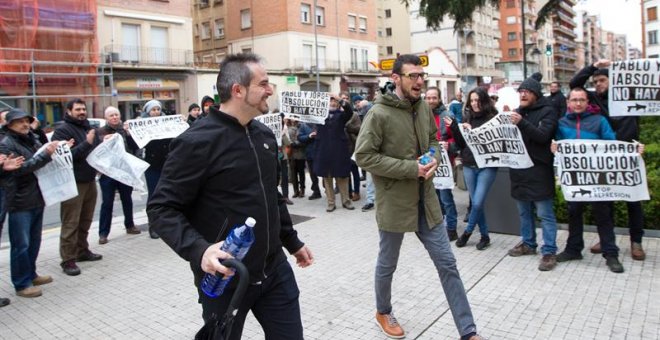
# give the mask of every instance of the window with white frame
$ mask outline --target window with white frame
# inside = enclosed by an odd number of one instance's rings
[[[303,60],[302,65],[305,70],[307,70],[311,69],[312,62],[313,56],[313,45],[310,43],[303,43],[302,50]]]
[[[247,29],[251,27],[251,14],[250,9],[244,9],[240,11],[241,17],[241,29]]]
[[[311,5],[309,4],[301,3],[301,22],[303,23],[310,24],[311,22]]]
[[[359,31],[362,33],[366,33],[367,31],[367,19],[368,18],[360,16],[362,17],[359,17]]]
[[[355,31],[356,29],[357,16],[349,14],[348,17],[348,27],[349,31]]]
[[[516,16],[508,16],[506,19],[506,23],[509,24],[515,24],[517,20],[516,21]]]
[[[325,24],[325,16],[324,7],[318,6],[317,5],[315,14],[316,18],[316,24],[322,26],[326,25]]]
[[[158,64],[164,64],[169,62],[168,53],[169,48],[168,39],[168,31],[166,27],[151,26],[150,53],[151,61]]]
[[[367,71],[368,69],[368,64],[369,60],[368,55],[369,57],[368,50],[369,49],[361,49],[361,57],[360,70],[363,71]]]
[[[653,31],[648,31],[648,44],[651,45],[657,45],[658,43],[658,39],[657,35],[658,31],[656,30],[651,30]]]
[[[210,39],[211,35],[211,27],[209,22],[203,22],[201,28],[202,26],[201,35],[201,39],[203,40]]]
[[[357,70],[358,68],[358,49],[356,48],[350,48],[350,69],[353,70]]]
[[[224,25],[224,19],[216,19],[215,21],[215,25],[214,36],[216,39],[220,39],[224,38],[225,34]]]
[[[122,24],[122,44],[120,60],[125,61],[133,61],[137,62],[139,59],[139,51],[140,45],[139,34],[140,26],[132,24]]]

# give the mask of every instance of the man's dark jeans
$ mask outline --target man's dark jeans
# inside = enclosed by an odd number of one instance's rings
[[[303,340],[303,332],[299,302],[299,291],[292,268],[287,261],[283,261],[272,274],[259,285],[249,285],[246,293],[235,317],[231,335],[226,339],[233,340],[240,340],[247,312],[251,310],[265,332],[265,339],[274,340]],[[219,318],[224,315],[233,294],[234,290],[227,290],[218,298],[207,297],[202,291],[198,289],[203,311],[203,317],[205,321],[209,320],[214,312]]]
[[[314,161],[313,159],[307,159],[307,165],[309,173],[310,178],[312,183],[311,188],[312,192],[320,194],[319,182],[318,177],[313,171]]]
[[[99,225],[99,236],[107,237],[110,232],[115,193],[118,190],[124,215],[124,226],[127,228],[134,227],[133,214],[133,204],[131,195],[133,190],[133,188],[104,175],[102,175],[99,180],[100,187],[102,192],[102,202],[100,210]]]
[[[591,202],[592,208],[592,215],[594,218],[599,236],[603,257],[616,256],[617,258],[619,249],[616,244],[614,229],[614,225],[612,217],[613,202]],[[584,248],[583,229],[583,211],[588,202],[568,202],[569,218],[569,235],[567,240],[566,251],[575,255],[580,254]]]
[[[626,202],[627,206],[628,216],[628,225],[631,242],[640,243],[642,242],[642,238],[644,234],[643,223],[644,223],[642,203],[638,201],[639,202]]]
[[[37,277],[36,268],[36,260],[39,253],[41,240],[42,226],[44,207],[29,210],[9,212],[8,217],[8,228],[10,243],[10,259],[11,277],[14,288],[18,291],[32,286],[32,280]]]

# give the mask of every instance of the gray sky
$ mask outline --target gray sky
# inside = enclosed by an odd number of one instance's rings
[[[577,2],[579,3],[573,8],[577,11],[585,10],[591,15],[600,15],[601,23],[602,27],[606,30],[622,34],[626,34],[628,39],[628,43],[634,47],[641,48],[641,15],[640,0],[586,0]]]

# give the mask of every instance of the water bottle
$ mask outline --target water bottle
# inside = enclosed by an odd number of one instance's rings
[[[422,165],[426,165],[432,162],[433,159],[436,151],[434,147],[431,147],[429,151],[422,155],[420,159],[419,158],[419,163]]]
[[[255,239],[253,228],[256,222],[253,218],[248,217],[243,225],[235,226],[230,232],[220,249],[225,252],[230,254],[236,259],[241,261],[249,250]],[[214,298],[221,295],[233,276],[227,277],[221,277],[206,273],[202,280],[201,289],[207,296]]]

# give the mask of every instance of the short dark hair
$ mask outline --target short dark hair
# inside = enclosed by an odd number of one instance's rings
[[[84,101],[80,98],[74,98],[66,103],[66,109],[70,111],[73,109],[75,103],[76,104],[81,104],[86,106],[86,102]]]
[[[404,64],[411,64],[417,66],[421,65],[421,60],[417,55],[409,54],[404,54],[398,56],[395,61],[394,64],[392,72],[394,74],[401,74],[402,68]]]
[[[438,87],[434,86],[430,86],[432,87],[428,87],[426,91],[427,92],[431,90],[435,90],[437,92],[439,99],[441,96],[441,91]]]
[[[551,84],[555,84],[560,87],[561,87],[561,84],[557,81],[553,81],[549,84],[553,85]]]
[[[252,78],[252,73],[247,64],[253,63],[257,64],[261,63],[261,58],[255,54],[251,53],[241,53],[227,56],[220,64],[220,71],[217,78],[216,85],[220,103],[224,103],[231,98],[231,89],[234,84],[238,84],[243,86],[248,87]]]
[[[573,92],[584,92],[586,95],[588,100],[589,98],[589,93],[585,88],[581,87],[574,87],[569,91],[568,98],[566,99],[570,99]]]

